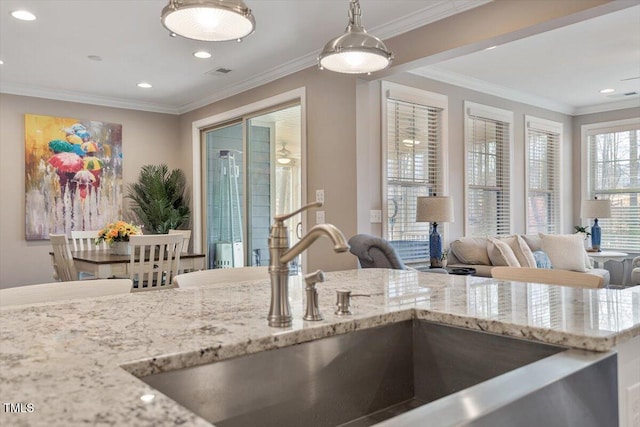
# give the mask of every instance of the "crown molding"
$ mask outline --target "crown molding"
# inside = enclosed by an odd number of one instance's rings
[[[409,73],[450,84],[488,94],[514,101],[558,112],[569,115],[575,115],[575,108],[568,104],[505,87],[467,76],[451,72],[434,66],[410,71]]]
[[[617,110],[631,108],[640,108],[640,99],[637,95],[631,99],[628,99],[611,102],[604,104],[600,104],[591,106],[579,107],[575,109],[575,114],[576,116]]]
[[[16,83],[2,83],[0,86],[0,93],[49,99],[60,101],[64,101],[118,108],[168,114],[181,114],[176,107],[159,104],[127,100],[118,98],[90,95],[80,92],[54,89]]]

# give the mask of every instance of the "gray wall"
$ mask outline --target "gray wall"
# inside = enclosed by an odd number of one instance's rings
[[[123,180],[125,185],[136,180],[140,167],[146,164],[167,163],[170,168],[181,167],[175,160],[180,158],[178,139],[178,116],[159,114],[37,98],[0,94],[0,204],[0,288],[18,285],[49,282],[53,281],[51,263],[49,255],[50,247],[49,241],[25,241],[25,189],[24,166],[25,158],[24,113],[87,119],[123,124]]]

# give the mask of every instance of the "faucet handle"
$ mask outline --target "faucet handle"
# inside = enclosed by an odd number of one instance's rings
[[[318,270],[305,276],[306,290],[306,306],[305,315],[303,316],[303,320],[312,321],[324,320],[319,310],[318,295],[316,285],[317,282],[324,282],[325,276],[322,270]]]
[[[339,316],[351,315],[352,313],[350,310],[350,297],[370,297],[370,294],[352,294],[352,291],[348,290],[337,290],[337,306],[335,314]]]
[[[319,282],[324,282],[325,280],[325,275],[323,271],[322,270],[318,270],[314,272],[306,275],[305,276],[305,283],[307,288],[311,288],[315,287],[315,284]]]
[[[296,215],[301,212],[309,209],[315,207],[320,207],[324,204],[322,203],[324,202],[316,201],[303,206],[295,211],[287,214],[278,215],[273,218],[277,222],[282,222]]]

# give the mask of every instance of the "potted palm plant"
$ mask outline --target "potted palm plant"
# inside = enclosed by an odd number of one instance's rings
[[[132,199],[131,210],[139,222],[150,234],[167,234],[169,230],[188,227],[190,218],[189,197],[184,172],[180,169],[174,169],[170,171],[166,164],[159,165],[146,165],[142,167],[137,182],[127,185],[127,198]]]

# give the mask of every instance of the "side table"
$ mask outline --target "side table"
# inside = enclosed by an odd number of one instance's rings
[[[588,256],[592,259],[594,263],[597,268],[604,268],[604,263],[608,261],[612,261],[621,262],[623,266],[623,276],[622,287],[626,286],[627,268],[626,258],[628,257],[628,253],[612,251],[604,251],[600,252],[587,252]]]

